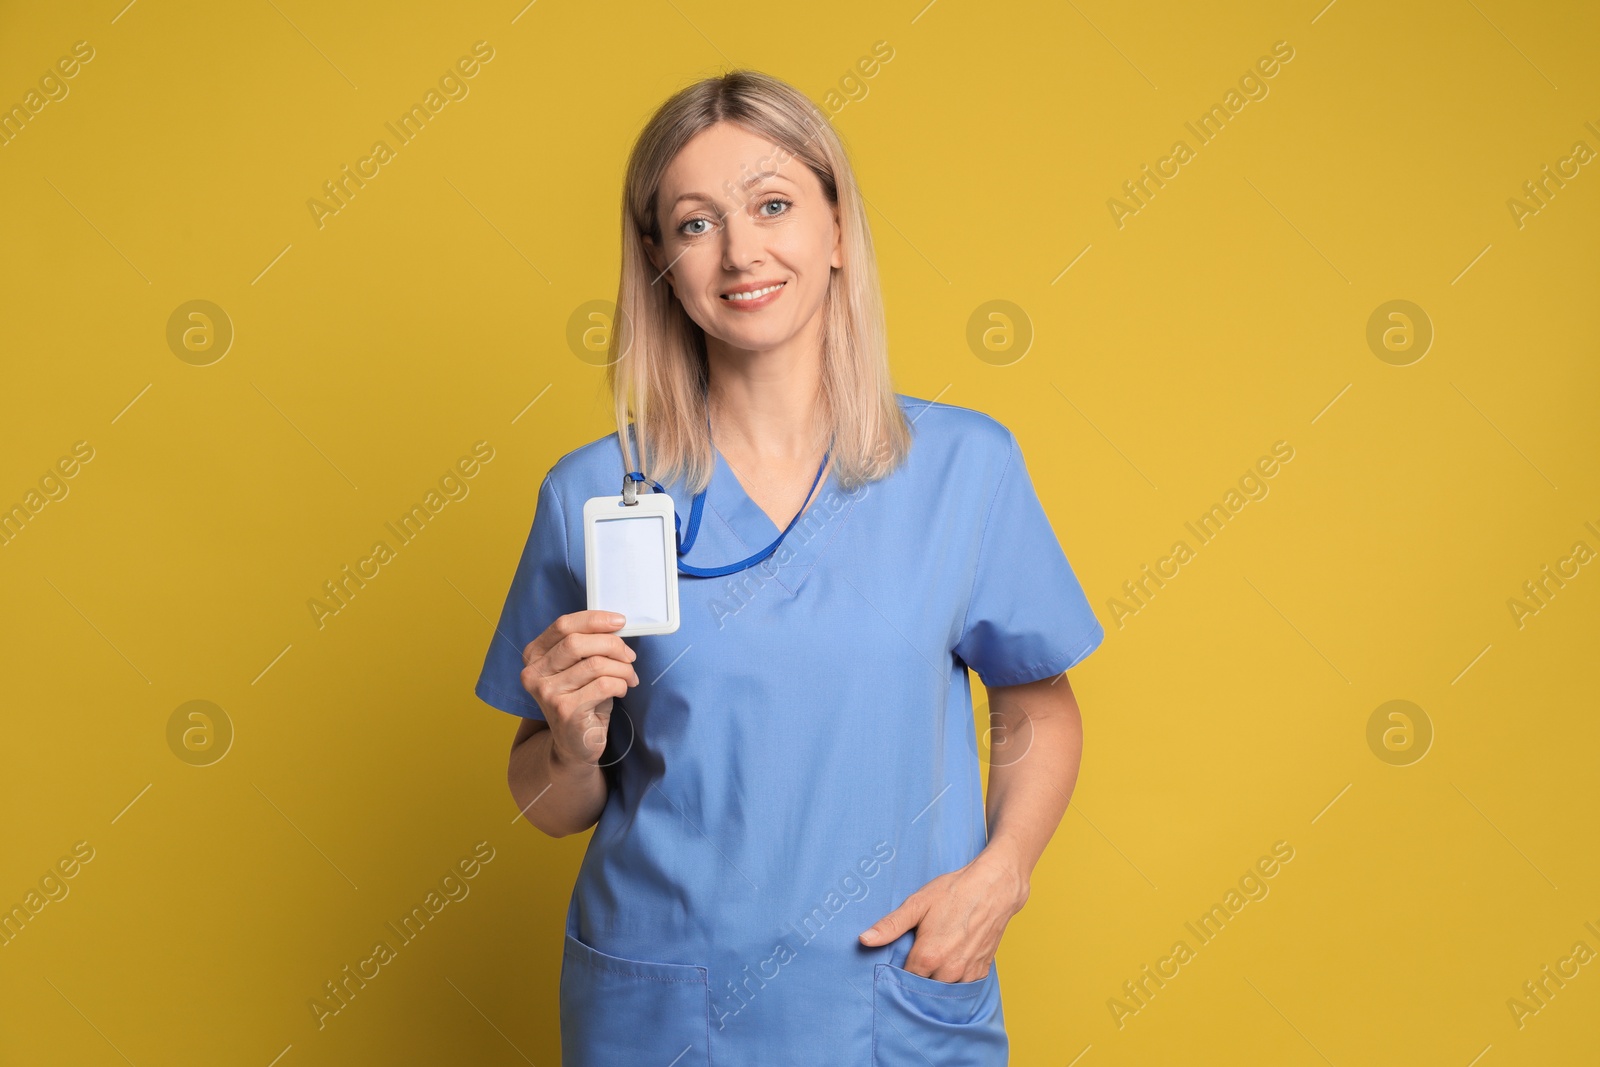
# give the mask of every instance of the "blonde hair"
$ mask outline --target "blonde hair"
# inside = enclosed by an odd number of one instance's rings
[[[624,461],[653,480],[667,482],[683,471],[687,489],[697,493],[708,485],[714,465],[707,431],[706,392],[709,374],[704,331],[687,314],[668,286],[659,284],[642,238],[647,233],[659,248],[663,240],[656,207],[662,176],[683,146],[700,131],[727,120],[798,159],[814,173],[838,215],[843,266],[832,271],[823,306],[821,381],[818,400],[833,437],[832,471],[841,488],[847,492],[892,472],[910,451],[911,431],[896,401],[888,365],[886,328],[873,248],[864,208],[842,140],[812,102],[788,84],[756,71],[736,70],[689,85],[664,102],[639,134],[628,160],[623,195],[618,319],[608,344],[608,374]],[[627,431],[630,422],[640,455],[634,456]]]

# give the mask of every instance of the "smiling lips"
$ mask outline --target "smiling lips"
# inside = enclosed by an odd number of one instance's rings
[[[779,282],[760,286],[744,288],[721,294],[720,299],[740,310],[754,310],[767,305],[774,301],[787,283]]]

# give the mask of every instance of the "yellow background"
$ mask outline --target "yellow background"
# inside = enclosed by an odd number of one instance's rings
[[[1600,927],[1594,680],[1600,570],[1592,561],[1519,628],[1507,603],[1580,540],[1600,550],[1596,353],[1600,163],[1590,163],[1519,229],[1506,202],[1580,140],[1600,151],[1595,7],[1506,3],[981,4],[533,4],[106,3],[0,9],[0,104],[14,104],[80,39],[96,54],[0,154],[5,217],[0,505],[18,502],[79,439],[96,454],[0,554],[5,607],[2,903],[9,909],[81,840],[95,856],[0,954],[0,1062],[90,1064],[554,1063],[562,916],[586,837],[551,840],[518,822],[503,776],[513,722],[471,692],[548,466],[610,429],[601,371],[567,345],[572,310],[615,295],[621,166],[638,127],[670,91],[732,65],[768,70],[822,102],[881,39],[894,53],[836,115],[872,209],[899,391],[987,411],[1016,430],[1039,491],[1109,637],[1072,678],[1086,722],[1082,780],[999,955],[1017,1064],[1574,1064],[1595,1061],[1600,962],[1592,962],[1519,1028],[1506,1002]],[[470,487],[320,631],[305,604],[480,439],[496,450]],[[305,205],[480,39],[495,50],[468,87],[321,229]],[[482,840],[496,851],[456,901],[320,1031],[307,1005]],[[1281,39],[1295,57],[1121,229],[1106,204]],[[1117,1025],[1108,1005],[1280,840],[1295,858],[1139,1012]],[[237,334],[221,361],[194,367],[167,347],[168,317],[196,298],[220,305]],[[1423,359],[1395,367],[1367,346],[1368,317],[1396,298],[1420,305],[1436,333]],[[966,343],[970,315],[990,299],[1014,302],[1032,323],[1032,347],[1007,366],[980,359]],[[235,734],[221,761],[192,767],[168,747],[168,720],[191,699],[220,706]],[[1425,757],[1397,767],[1367,743],[1368,719],[1392,699],[1417,704],[1434,732]],[[1295,454],[1210,545],[1185,530],[1281,439]],[[1142,610],[1118,624],[1110,600],[1182,538],[1196,554]]]

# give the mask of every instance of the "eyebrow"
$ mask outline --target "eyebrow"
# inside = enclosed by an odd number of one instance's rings
[[[741,189],[747,189],[768,179],[773,179],[794,184],[793,180],[776,171],[761,171],[747,177],[741,184]],[[707,194],[699,192],[692,192],[680,195],[670,208],[674,211],[684,200],[695,200],[714,205],[715,200]]]

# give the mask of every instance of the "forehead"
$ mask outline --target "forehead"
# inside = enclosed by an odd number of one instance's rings
[[[702,194],[719,203],[735,199],[745,184],[770,173],[803,185],[809,169],[782,146],[730,122],[721,122],[699,132],[686,143],[664,173],[660,190],[662,207],[670,211],[681,196]]]

